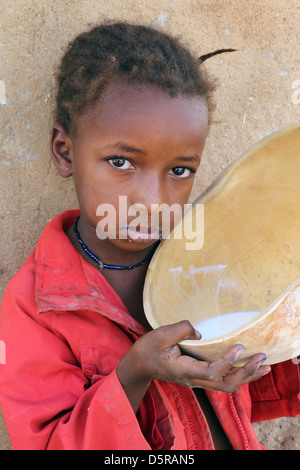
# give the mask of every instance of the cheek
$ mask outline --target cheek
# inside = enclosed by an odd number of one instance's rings
[[[171,189],[169,189],[169,204],[175,203],[183,205],[188,203],[189,199],[193,186],[194,178],[190,178],[183,182],[178,182],[175,186],[174,183]]]
[[[80,204],[85,207],[90,206],[94,209],[100,204],[106,203],[110,203],[111,199],[114,195],[112,188],[114,187],[107,177],[106,172],[92,165],[83,164],[80,162],[76,165],[74,165],[73,178],[74,184],[78,198]]]

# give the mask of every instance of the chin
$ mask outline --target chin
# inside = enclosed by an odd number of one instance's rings
[[[128,251],[141,251],[147,248],[148,247],[153,246],[160,240],[156,239],[148,239],[138,238],[134,240],[128,238],[126,239],[117,239],[111,240],[111,244],[112,243],[117,247],[123,250]]]

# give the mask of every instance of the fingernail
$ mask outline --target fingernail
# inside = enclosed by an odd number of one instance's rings
[[[263,357],[262,357],[257,361],[257,365],[259,366],[263,364],[267,358],[265,354],[264,353]]]
[[[201,339],[202,338],[202,334],[197,330],[194,328],[195,335],[197,336],[197,339]]]
[[[244,346],[240,344],[236,344],[238,345],[235,345],[235,350],[236,350],[235,354],[236,358],[238,358],[243,354],[244,350]]]

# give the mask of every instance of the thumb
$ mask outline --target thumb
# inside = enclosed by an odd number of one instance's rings
[[[176,344],[184,340],[197,340],[201,339],[201,335],[192,325],[188,320],[183,320],[176,323],[161,327],[162,333],[165,334],[165,337],[169,344]]]

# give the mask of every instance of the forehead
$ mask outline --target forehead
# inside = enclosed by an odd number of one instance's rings
[[[197,135],[202,138],[206,137],[208,122],[208,114],[206,105],[202,98],[180,95],[173,97],[156,86],[142,86],[123,84],[112,84],[105,90],[97,104],[80,117],[77,122],[77,130],[79,134],[95,132],[100,137],[116,134],[123,134],[127,137],[137,138],[146,134],[152,136],[164,138],[171,137],[176,140],[185,134],[187,138]]]

